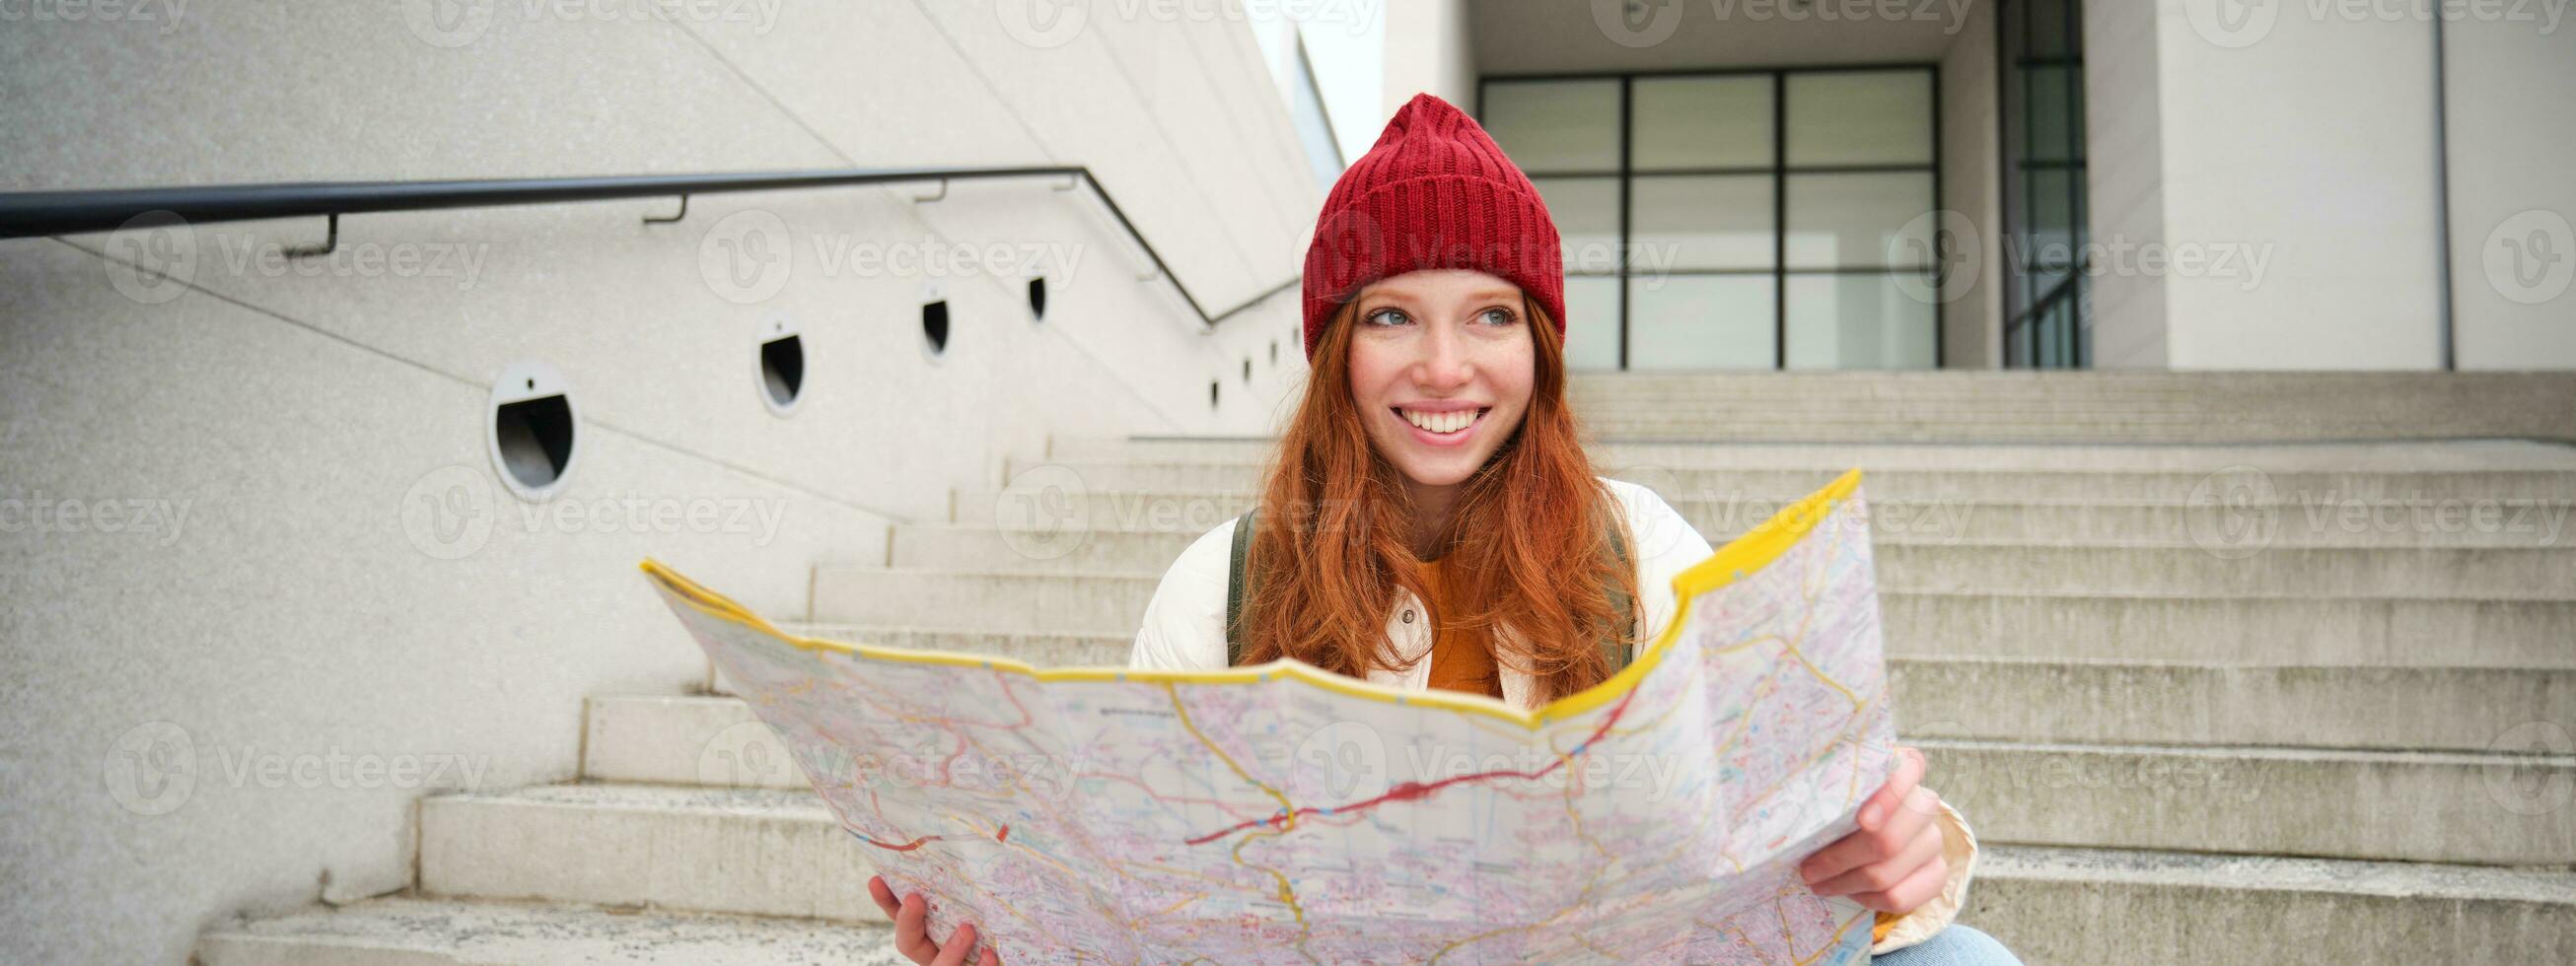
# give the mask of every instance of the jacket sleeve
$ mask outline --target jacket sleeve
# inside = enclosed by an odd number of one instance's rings
[[[1974,835],[1960,814],[1945,799],[1939,802],[1941,812],[1936,818],[1944,833],[1943,857],[1948,867],[1948,874],[1940,893],[1926,903],[1903,915],[1879,914],[1870,953],[1880,955],[1926,941],[1955,919],[1963,907],[1978,848]]]
[[[1188,546],[1166,572],[1148,604],[1131,652],[1129,667],[1136,669],[1182,670],[1216,670],[1226,666],[1225,615],[1234,521],[1225,521]]]

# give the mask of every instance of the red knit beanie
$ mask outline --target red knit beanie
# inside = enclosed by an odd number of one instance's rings
[[[1372,148],[1343,172],[1327,195],[1306,259],[1303,282],[1304,344],[1309,361],[1330,315],[1369,282],[1421,269],[1466,267],[1502,277],[1516,284],[1549,315],[1561,340],[1564,331],[1563,270],[1559,233],[1533,184],[1474,120],[1440,97],[1421,92],[1395,113]]]

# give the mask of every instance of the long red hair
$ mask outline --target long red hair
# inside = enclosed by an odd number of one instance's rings
[[[1634,628],[1622,623],[1606,588],[1615,586],[1637,600],[1634,569],[1618,566],[1607,544],[1619,507],[1591,468],[1577,420],[1566,404],[1563,345],[1543,310],[1525,297],[1523,316],[1535,344],[1532,396],[1521,423],[1487,462],[1465,481],[1436,544],[1464,613],[1431,616],[1437,627],[1479,630],[1494,646],[1496,662],[1534,676],[1540,702],[1574,693],[1606,679],[1610,668],[1600,648],[1606,634],[1634,645]],[[1371,446],[1350,384],[1349,355],[1357,299],[1342,304],[1322,330],[1302,399],[1266,469],[1257,537],[1246,564],[1253,577],[1244,606],[1243,662],[1255,665],[1284,656],[1352,677],[1405,666],[1389,653],[1387,623],[1401,586],[1431,607],[1428,576],[1412,550],[1414,508],[1399,471]]]

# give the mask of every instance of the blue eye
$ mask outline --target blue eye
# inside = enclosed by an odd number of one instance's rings
[[[1380,326],[1395,326],[1409,324],[1412,320],[1401,308],[1385,307],[1368,312],[1362,316],[1362,324]],[[1518,314],[1507,308],[1496,306],[1480,312],[1476,318],[1493,327],[1506,327],[1516,324],[1519,320]]]

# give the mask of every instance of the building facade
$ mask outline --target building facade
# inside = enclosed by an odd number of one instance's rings
[[[2568,295],[2576,185],[2559,164],[2576,137],[2576,33],[2559,26],[2563,5],[2371,0],[2289,3],[2236,0],[1923,2],[1907,0],[1604,0],[1582,3],[1433,2],[1388,22],[1388,63],[1466,63],[1444,76],[1388,69],[1390,104],[1420,85],[1468,105],[1539,183],[1567,238],[1569,313],[1618,324],[1578,327],[1573,352],[1589,369],[1708,370],[1839,368],[2504,369],[2576,367],[2576,302]]]
[[[1776,369],[2576,369],[2576,177],[2576,35],[2557,0],[2421,8],[2378,1],[1342,0],[1282,2],[380,0],[344,3],[0,4],[0,193],[217,185],[1077,165],[1090,180],[965,181],[199,223],[0,239],[0,774],[6,774],[0,961],[178,963],[219,922],[393,893],[416,884],[424,799],[580,779],[588,697],[702,688],[707,665],[633,571],[653,555],[768,614],[807,612],[818,566],[891,560],[894,528],[937,526],[1066,439],[1267,434],[1304,378],[1294,277],[1330,177],[1406,98],[1425,90],[1472,109],[1537,180],[1566,237],[1573,356],[1588,371],[1759,372]]]

